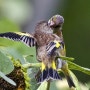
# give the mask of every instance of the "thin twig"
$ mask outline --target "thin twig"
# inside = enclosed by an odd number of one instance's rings
[[[28,64],[23,64],[24,69],[25,68],[36,67],[40,67],[41,65],[41,63],[26,63]]]

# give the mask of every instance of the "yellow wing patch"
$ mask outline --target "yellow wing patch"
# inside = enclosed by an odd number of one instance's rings
[[[16,32],[15,33],[20,35],[23,36],[23,35],[31,37],[33,36],[28,33]]]
[[[60,47],[60,43],[59,42],[55,40],[54,43],[56,43],[56,47],[59,48]]]

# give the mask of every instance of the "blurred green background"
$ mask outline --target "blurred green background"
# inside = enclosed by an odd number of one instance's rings
[[[59,14],[63,16],[65,20],[63,27],[63,34],[66,46],[67,52],[67,56],[74,57],[75,59],[75,63],[80,65],[84,67],[90,68],[90,40],[90,19],[90,0],[0,0],[0,32],[16,31],[21,30],[19,31],[34,32],[34,28],[37,22],[41,21],[42,20],[47,20],[52,16],[56,14]],[[78,79],[84,83],[90,81],[90,76],[89,76],[77,71],[74,71]]]

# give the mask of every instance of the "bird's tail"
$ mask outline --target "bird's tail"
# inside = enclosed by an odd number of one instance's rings
[[[67,62],[63,60],[58,58],[57,61],[57,68],[62,70],[67,80],[68,84],[70,88],[72,87],[76,87],[75,86],[74,82],[70,74],[70,71],[69,71]]]
[[[40,83],[46,80],[46,81],[53,80],[60,80],[61,78],[56,69],[53,67],[47,68],[49,67],[45,67],[43,68],[42,66],[42,69],[40,73],[36,79],[38,83]],[[43,65],[43,62],[42,63]]]
[[[71,89],[71,87],[75,87],[75,86],[74,82],[70,74],[69,70],[64,71],[62,72],[64,73],[67,80],[68,84]]]
[[[75,87],[75,85],[73,81],[72,77],[69,76],[71,75],[66,75],[66,77],[68,84],[70,88],[73,87]]]
[[[43,70],[37,79],[37,82],[40,83],[46,80],[46,81],[50,80],[54,80],[61,79],[61,78],[56,70],[55,70],[51,68],[45,68],[47,69]]]

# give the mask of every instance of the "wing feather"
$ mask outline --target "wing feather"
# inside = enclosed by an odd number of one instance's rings
[[[5,33],[0,33],[0,37],[10,39],[15,41],[19,41],[24,43],[25,44],[30,47],[32,47],[36,46],[36,39],[33,37],[34,36],[28,33],[16,32],[7,32]]]

